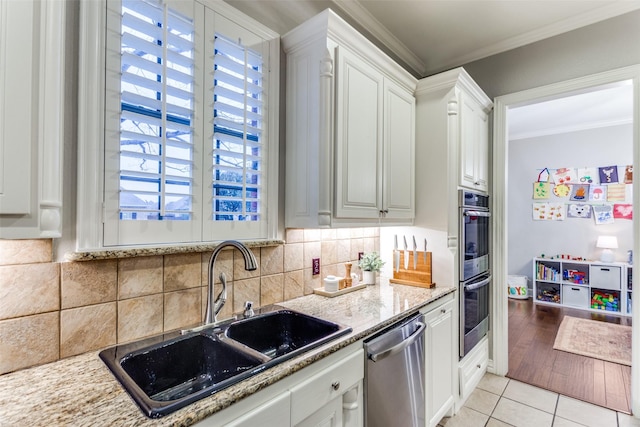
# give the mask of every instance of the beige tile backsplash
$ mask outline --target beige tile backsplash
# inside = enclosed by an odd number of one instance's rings
[[[52,240],[0,240],[0,343],[0,374],[44,363],[200,323],[206,308],[209,253],[189,253],[79,262],[53,263]],[[228,298],[219,318],[229,317],[234,313],[241,312],[245,301],[253,301],[255,308],[312,293],[314,288],[322,287],[322,277],[331,274],[344,276],[344,262],[356,262],[359,252],[379,250],[379,228],[357,228],[353,229],[287,229],[285,233],[286,244],[252,249],[258,262],[258,270],[245,272],[243,258],[237,250],[224,250],[218,255],[215,265],[216,295],[220,290],[219,274],[225,272]],[[321,275],[312,275],[311,258],[321,258]]]

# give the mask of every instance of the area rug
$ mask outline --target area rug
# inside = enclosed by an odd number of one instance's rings
[[[607,361],[624,365],[631,366],[631,326],[622,325],[568,316],[564,316],[556,337],[553,348],[559,350]]]

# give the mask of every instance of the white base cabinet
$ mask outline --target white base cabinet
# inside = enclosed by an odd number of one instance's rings
[[[459,367],[459,378],[460,398],[457,403],[456,412],[460,409],[473,391],[477,386],[487,370],[489,357],[488,346],[488,338],[484,337],[460,362]]]
[[[361,342],[357,342],[312,364],[311,365],[244,399],[198,423],[200,427],[228,426],[239,427],[284,427],[288,426],[307,427],[333,426],[338,427],[363,427],[363,398],[362,387],[364,375],[364,352]]]
[[[455,294],[453,293],[426,307],[420,311],[424,314],[425,330],[425,382],[426,414],[427,426],[435,427],[444,415],[452,415],[455,392],[455,370],[457,359],[457,327]]]
[[[455,301],[450,301],[426,313],[424,318],[426,326],[425,335],[425,361],[427,426],[435,427],[444,416],[451,413],[454,403],[454,367],[457,341],[456,336],[457,323],[454,315]]]
[[[285,194],[285,227],[304,228],[358,226],[381,223],[403,225],[411,224],[415,213],[415,92],[416,79],[330,10],[326,10],[282,37],[282,45],[287,55],[287,102]]]

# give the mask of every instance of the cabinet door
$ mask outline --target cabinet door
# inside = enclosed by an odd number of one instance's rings
[[[255,426],[266,427],[281,427],[290,425],[290,392],[285,392],[275,398],[248,412],[239,418],[225,425],[228,427],[251,427]],[[212,421],[216,418],[211,418]],[[215,420],[213,425],[216,425]],[[201,425],[206,425],[206,422]]]
[[[342,47],[336,49],[337,62],[336,79],[336,129],[335,178],[336,200],[335,214],[337,218],[379,218],[382,203],[382,125],[382,110],[384,77],[379,71],[355,54]]]
[[[342,426],[342,397],[337,397],[319,409],[311,415],[294,426],[297,427],[337,427]]]
[[[483,191],[487,191],[488,187],[488,116],[482,109],[480,105],[462,93],[461,96],[461,105],[460,118],[461,122],[460,139],[460,185],[474,189]]]
[[[435,426],[453,405],[454,348],[455,324],[453,316],[454,301],[451,301],[425,314],[426,333],[425,338],[425,364],[427,395],[427,417],[429,426]]]
[[[383,217],[388,219],[403,218],[413,219],[415,210],[414,199],[415,191],[414,187],[415,179],[415,100],[414,95],[387,78],[384,84],[384,136],[383,187],[382,208],[384,212]]]

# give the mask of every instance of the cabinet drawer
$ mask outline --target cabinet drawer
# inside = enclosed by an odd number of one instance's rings
[[[482,378],[487,369],[488,361],[488,339],[484,338],[463,360],[459,366],[460,394],[462,399],[466,400]]]
[[[562,300],[564,305],[572,306],[582,308],[588,308],[589,304],[590,294],[589,288],[585,286],[572,285],[568,285],[564,284],[563,289]]]
[[[291,389],[291,420],[293,425],[303,420],[308,416],[332,400],[341,395],[354,385],[364,378],[364,350],[360,349],[334,365],[318,373]]]
[[[621,290],[621,266],[593,265],[590,268],[590,287],[595,288],[618,290]]]

